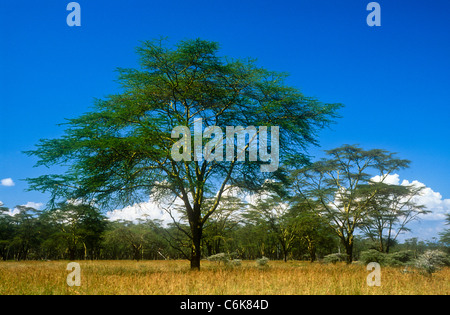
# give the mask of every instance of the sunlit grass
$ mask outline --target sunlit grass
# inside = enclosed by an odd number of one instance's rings
[[[280,261],[271,261],[268,268],[258,267],[254,261],[243,261],[240,267],[228,268],[213,262],[202,262],[202,271],[190,271],[188,261],[79,261],[81,268],[81,287],[69,287],[66,282],[66,278],[69,273],[66,269],[68,261],[31,262],[0,262],[0,294],[103,294],[145,294],[152,295],[195,294],[263,295],[309,294],[450,294],[450,268],[445,268],[429,277],[417,271],[410,273],[402,273],[402,268],[384,267],[381,271],[381,287],[369,287],[366,282],[366,278],[369,273],[363,265],[325,264],[293,261],[285,263]]]

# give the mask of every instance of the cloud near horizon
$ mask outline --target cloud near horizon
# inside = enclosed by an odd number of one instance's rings
[[[25,204],[21,205],[29,208],[33,208],[37,210],[39,210],[42,208],[43,204],[43,203],[30,202],[30,201]],[[7,208],[10,210],[6,213],[9,214],[7,215],[14,216],[20,212],[17,206],[13,208]],[[0,206],[4,206],[4,205],[0,200]]]
[[[111,221],[128,221],[137,222],[137,220],[142,219],[161,220],[164,225],[174,222],[167,211],[165,211],[161,205],[150,200],[149,201],[134,204],[121,209],[116,209],[112,211],[108,211],[106,214],[107,218]],[[173,215],[178,221],[178,217],[174,211]]]

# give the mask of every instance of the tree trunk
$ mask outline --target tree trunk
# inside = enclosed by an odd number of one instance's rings
[[[316,259],[316,248],[314,243],[309,239],[308,240],[308,250],[310,257],[310,262],[314,262]]]
[[[384,252],[389,253],[391,241],[391,229],[390,227],[388,234],[386,244],[386,249],[385,249],[386,251]]]
[[[135,260],[138,262],[140,260],[141,256],[141,246],[134,244],[132,244],[133,252],[134,261]]]
[[[207,255],[210,256],[214,255],[213,254],[213,244],[210,242],[206,242]]]
[[[283,261],[286,262],[287,262],[287,260],[288,252],[287,247],[284,242],[281,243],[282,247],[281,245],[283,256]]]
[[[191,227],[192,235],[191,259],[190,261],[191,263],[191,270],[200,270],[201,250],[202,227],[202,226],[198,224]]]
[[[86,242],[82,242],[84,249],[84,260],[88,259],[87,258],[87,247],[85,243]]]
[[[68,249],[69,259],[70,260],[72,261],[75,260],[76,250],[75,248],[71,247]]]
[[[310,252],[310,262],[314,262],[316,259],[316,254],[315,247],[311,249]]]
[[[353,245],[352,240],[347,240],[346,244],[345,245],[347,257],[347,264],[351,264],[352,263]]]

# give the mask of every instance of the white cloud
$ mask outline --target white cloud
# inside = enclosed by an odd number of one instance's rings
[[[182,200],[177,197],[174,202],[172,199],[166,197],[159,202],[150,200],[146,202],[136,203],[121,209],[116,209],[112,211],[108,211],[106,215],[110,221],[116,221],[123,220],[135,222],[139,219],[149,219],[153,220],[157,219],[162,221],[163,226],[174,222],[167,210],[171,208],[171,213],[177,222],[182,218],[176,208],[184,209],[184,204]],[[242,190],[238,188],[227,186],[224,191],[222,197],[240,197],[244,202],[253,203],[257,200],[257,195],[244,194]]]
[[[24,205],[22,206],[33,208],[37,210],[40,210],[43,205],[43,203],[29,202],[28,202]]]
[[[417,180],[409,181],[405,179],[400,182],[399,174],[393,174],[386,176],[383,182],[387,184],[407,186],[413,185],[416,187],[424,187],[421,191],[419,196],[414,197],[415,202],[420,205],[424,205],[427,210],[431,211],[431,213],[424,215],[420,215],[420,218],[424,220],[445,220],[445,213],[450,213],[450,199],[444,199],[442,195],[438,192],[435,192],[432,188],[428,187],[423,183]],[[376,182],[381,181],[381,176],[377,175],[370,179]]]
[[[9,216],[14,216],[19,213],[20,213],[19,209],[15,208],[13,209],[9,209],[9,212],[7,214],[11,215]]]
[[[442,195],[438,192],[433,191],[430,187],[426,187],[421,191],[420,196],[414,197],[414,201],[418,204],[425,205],[426,209],[431,211],[431,213],[426,215],[422,215],[421,218],[425,220],[445,220],[445,214],[450,213],[450,199],[443,199]],[[415,183],[424,185],[419,182]]]
[[[2,186],[5,186],[10,187],[15,185],[14,180],[13,182],[12,178],[7,178],[3,179],[0,181]]]
[[[176,221],[180,221],[180,213],[175,210],[177,208],[184,208],[184,204],[182,200],[178,198],[174,201],[170,198],[166,197],[158,202],[150,200],[146,202],[136,203],[121,209],[116,209],[112,211],[108,211],[106,215],[110,221],[115,221],[124,220],[136,222],[139,219],[145,219],[147,218],[153,220],[157,219],[162,220],[163,224],[173,223],[173,220],[167,210],[167,209],[171,209],[172,215]],[[246,194],[240,189],[235,187],[227,186],[224,191],[222,197],[240,197],[244,202],[253,203],[257,200],[257,195]]]
[[[166,206],[149,200],[148,202],[135,203],[134,205],[126,207],[122,209],[118,209],[111,211],[107,212],[107,216],[110,221],[114,221],[125,220],[130,221],[137,222],[138,219],[142,219],[161,220],[164,225],[174,222],[173,221],[168,212],[164,209]],[[179,220],[179,215],[177,215],[176,211],[172,211],[172,214],[177,221]],[[174,205],[181,205],[178,201]]]
[[[384,182],[383,183],[391,185],[399,185],[400,182],[398,174],[391,174],[383,176],[382,178],[380,175],[378,175],[373,177],[370,179],[374,182],[379,182],[383,181]],[[384,181],[383,178],[383,177],[384,177]]]

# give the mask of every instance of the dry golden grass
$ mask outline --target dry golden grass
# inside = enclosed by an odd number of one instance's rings
[[[381,287],[368,287],[365,279],[369,273],[364,266],[356,264],[350,265],[342,264],[332,265],[294,261],[288,262],[271,261],[268,268],[257,267],[253,261],[244,261],[241,267],[227,268],[208,261],[202,262],[202,271],[190,271],[188,261],[80,261],[81,271],[81,287],[69,287],[66,282],[66,278],[69,273],[66,269],[68,261],[52,261],[50,262],[0,262],[0,294],[31,294],[35,295],[56,294],[60,295],[71,294],[108,295],[112,294],[183,295],[211,294],[216,295],[282,295],[315,294],[431,294],[450,295],[450,268],[445,268],[431,277],[424,275],[417,271],[410,273],[402,273],[400,268],[385,267],[381,269]]]

